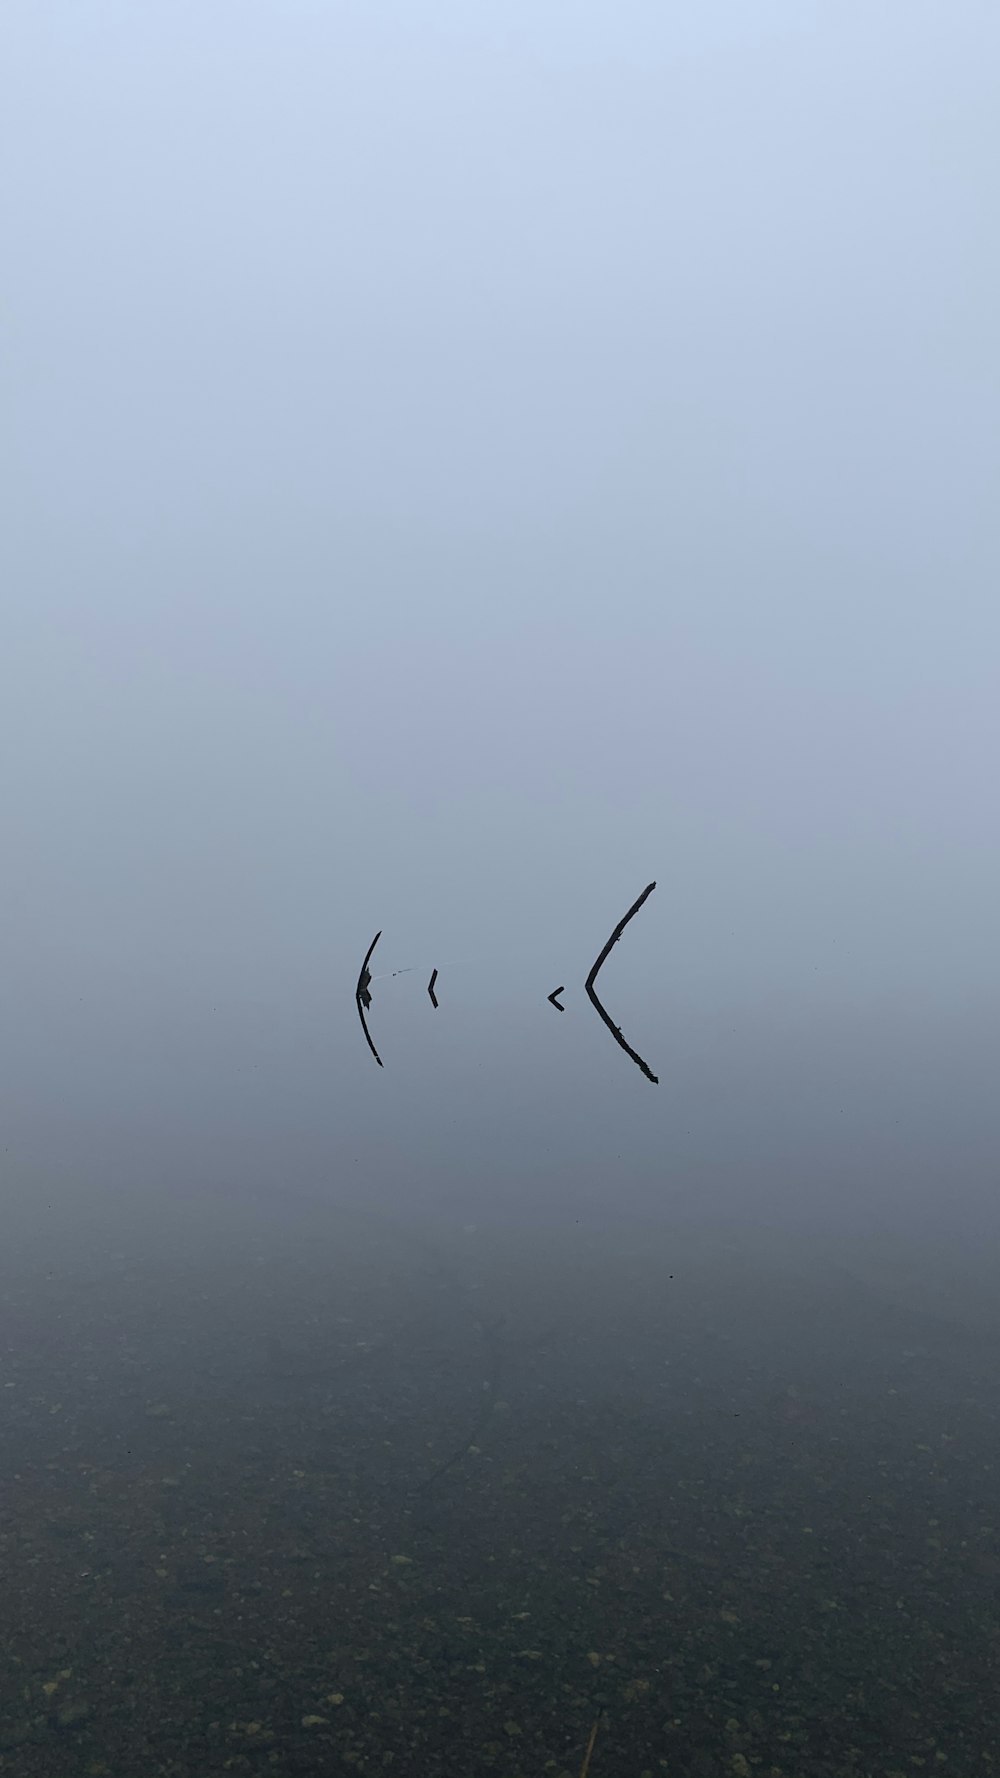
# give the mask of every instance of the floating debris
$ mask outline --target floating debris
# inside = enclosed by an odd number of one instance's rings
[[[602,1020],[611,1032],[618,1044],[653,1084],[658,1084],[658,1077],[653,1074],[646,1063],[624,1038],[621,1029],[615,1025],[598,998],[594,985],[597,975],[614,946],[621,937],[627,925],[643,905],[656,886],[655,879],[645,889],[615,928],[591,969],[585,984],[587,994]]]
[[[356,1002],[362,1027],[366,1041],[378,1065],[382,1067],[383,1063],[370,1034],[364,1014],[372,1005],[370,986],[372,979],[369,967],[372,955],[381,936],[381,928],[372,940],[361,967],[356,988]]]

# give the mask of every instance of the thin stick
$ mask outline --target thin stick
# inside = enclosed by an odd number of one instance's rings
[[[365,955],[359,974],[356,990],[356,996],[361,997],[367,992],[371,978],[368,967],[375,948],[381,936],[381,928],[376,934]]]
[[[382,1061],[371,1037],[365,1017],[365,1007],[371,1004],[371,997],[368,990],[371,977],[368,967],[375,948],[381,935],[381,928],[376,934],[369,947],[362,964],[356,988],[356,1003],[366,1042],[379,1066],[383,1067]]]
[[[580,1774],[580,1778],[587,1778],[593,1751],[599,1726],[599,1718],[593,1723]]]
[[[587,992],[591,992],[596,977],[615,944],[619,941],[627,925],[641,908],[656,886],[655,879],[645,889],[615,928],[591,969],[586,982]]]
[[[594,985],[598,973],[628,924],[643,905],[656,886],[653,880],[645,889],[615,928],[591,969],[585,984],[587,995],[619,1045],[653,1084],[658,1084],[658,1078],[651,1071],[643,1059],[627,1043],[620,1028],[614,1024],[597,996]]]

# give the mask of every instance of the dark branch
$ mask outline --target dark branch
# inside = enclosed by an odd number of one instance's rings
[[[616,927],[591,969],[585,984],[587,994],[598,1013],[620,1046],[653,1084],[658,1084],[658,1078],[651,1071],[646,1063],[630,1046],[624,1038],[621,1029],[614,1024],[597,996],[594,984],[600,970],[614,946],[621,937],[626,927],[645,902],[656,886],[655,881],[648,885]]]
[[[379,1066],[384,1066],[371,1037],[365,1017],[365,1010],[371,1006],[371,996],[369,990],[371,979],[369,964],[375,948],[381,935],[381,930],[376,934],[369,947],[360,970],[356,990],[356,1002],[366,1042]]]
[[[644,890],[616,927],[592,967],[585,984],[589,994],[592,990],[596,977],[616,943],[620,940],[627,925],[641,908],[657,885],[653,880]]]

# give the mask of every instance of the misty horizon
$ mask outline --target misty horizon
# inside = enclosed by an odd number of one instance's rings
[[[4,219],[0,709],[2,835],[0,1379],[3,1774],[399,1772],[427,1778],[786,1774],[896,1778],[915,1761],[965,1777],[995,1748],[998,1179],[1000,610],[997,13],[988,7],[714,0],[703,6],[230,1],[12,0],[0,22],[0,160]]]

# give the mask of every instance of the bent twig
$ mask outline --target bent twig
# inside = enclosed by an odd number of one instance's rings
[[[643,1059],[631,1047],[624,1038],[621,1029],[614,1024],[597,996],[594,985],[597,975],[614,946],[621,937],[626,926],[640,909],[657,885],[654,880],[645,889],[615,928],[591,969],[585,984],[587,994],[598,1013],[620,1046],[653,1084],[658,1084],[658,1077],[653,1074]]]
[[[368,989],[372,978],[368,967],[375,948],[381,935],[381,928],[376,934],[369,947],[360,970],[356,990],[356,1002],[362,1027],[366,1041],[378,1065],[384,1066],[370,1034],[365,1017],[365,1010],[371,1006],[371,995]]]

